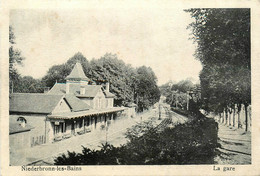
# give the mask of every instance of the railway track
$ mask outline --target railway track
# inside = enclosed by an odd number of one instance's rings
[[[155,130],[159,130],[160,131],[167,127],[168,126],[172,124],[173,125],[179,124],[180,123],[184,123],[187,119],[187,118],[172,111],[171,111],[169,107],[165,106],[163,106],[163,107],[165,111],[165,119],[163,119],[161,123],[157,126],[156,125]]]
[[[165,114],[166,118],[163,119],[161,123],[157,126],[156,125],[155,130],[162,130],[170,124],[172,123],[172,117],[169,109],[167,108],[169,107],[163,106],[164,110],[165,110]]]

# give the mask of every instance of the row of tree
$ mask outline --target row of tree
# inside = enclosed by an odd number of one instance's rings
[[[189,79],[185,79],[187,80],[182,80],[177,83],[175,83],[171,81],[161,86],[160,87],[161,94],[165,96],[166,98],[166,103],[170,104],[173,107],[179,108],[187,110],[187,101],[191,98],[190,95],[187,94],[187,92],[199,86],[199,84],[195,84]]]
[[[197,59],[201,61],[203,68],[200,74],[201,87],[202,91],[203,108],[207,111],[212,111],[219,114],[225,112],[227,121],[228,116],[228,112],[230,113],[235,111],[239,116],[242,104],[245,109],[245,130],[248,131],[248,107],[251,103],[251,64],[250,59],[251,55],[250,50],[251,50],[250,41],[250,9],[189,9],[185,12],[189,12],[191,16],[196,20],[190,24],[188,28],[192,29],[192,39],[197,45],[197,47],[195,55]]]
[[[143,66],[136,68],[126,64],[121,60],[117,58],[117,55],[108,53],[98,59],[93,59],[89,61],[80,53],[76,53],[73,57],[69,58],[67,62],[63,64],[52,66],[47,73],[42,79],[35,79],[29,76],[22,77],[18,72],[15,65],[21,64],[24,59],[21,55],[21,51],[14,49],[15,41],[15,37],[13,33],[12,26],[9,30],[10,35],[9,39],[10,43],[9,55],[10,63],[9,71],[10,77],[10,92],[37,93],[43,92],[44,88],[50,88],[57,82],[62,83],[66,82],[65,78],[69,75],[76,62],[80,62],[86,75],[90,79],[92,83],[101,84],[108,82],[110,83],[110,92],[116,95],[114,102],[116,106],[125,106],[130,103],[136,103],[138,107],[138,111],[143,111],[159,101],[160,93],[157,83],[157,78],[153,71],[150,67]]]

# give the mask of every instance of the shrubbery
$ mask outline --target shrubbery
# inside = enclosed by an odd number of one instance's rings
[[[209,119],[201,115],[195,119],[184,124],[179,124],[172,128],[166,127],[163,131],[159,132],[152,127],[152,123],[148,123],[138,124],[131,129],[128,130],[127,135],[129,141],[127,144],[120,147],[115,147],[109,144],[103,144],[100,150],[92,150],[83,147],[82,153],[68,152],[68,155],[63,154],[55,159],[55,164],[60,165],[115,165],[119,164],[126,165],[169,164],[213,164],[214,152],[218,146],[217,139],[218,125],[213,119]],[[142,136],[137,135],[136,130],[140,132],[140,129],[143,133]]]

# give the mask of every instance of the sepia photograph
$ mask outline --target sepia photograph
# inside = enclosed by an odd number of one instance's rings
[[[75,8],[22,8],[9,7],[7,24],[9,45],[4,46],[8,49],[9,62],[6,58],[6,79],[1,83],[5,90],[6,100],[2,97],[2,103],[7,101],[5,110],[1,107],[1,114],[6,120],[1,117],[6,133],[2,147],[6,144],[5,155],[8,159],[4,162],[7,167],[24,173],[44,175],[56,171],[65,174],[71,172],[85,175],[88,169],[112,169],[110,174],[115,169],[126,167],[143,168],[147,170],[146,166],[167,169],[162,172],[171,176],[173,172],[169,168],[193,168],[206,167],[217,175],[226,174],[232,175],[240,169],[253,168],[259,161],[254,159],[258,146],[256,136],[258,132],[256,109],[255,78],[256,59],[252,59],[252,51],[256,51],[253,14],[257,11],[247,6],[239,7],[178,6],[156,5],[143,2],[141,6],[135,5],[94,5]],[[152,172],[139,172],[141,176]],[[121,172],[123,176],[131,172]],[[100,171],[98,175],[106,174]],[[95,175],[95,171],[88,174]],[[138,173],[134,168],[133,172]]]
[[[44,10],[10,10],[9,40],[10,44],[9,53],[9,85],[10,89],[9,106],[9,128],[10,165],[129,165],[208,164],[251,164],[251,82],[250,47],[250,9],[242,8],[231,9],[193,8],[170,11],[163,11],[159,9],[151,14],[150,10],[128,10],[125,16],[125,10],[107,9],[103,12],[92,10],[88,11]],[[161,70],[166,69],[169,65],[173,67],[162,74]],[[186,70],[192,64],[193,70]],[[163,17],[167,22],[159,20]]]

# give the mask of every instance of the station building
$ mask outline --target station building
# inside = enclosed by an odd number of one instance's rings
[[[105,86],[99,85],[89,85],[90,79],[86,77],[80,63],[76,63],[71,73],[66,78],[66,83],[56,83],[47,93],[13,93],[10,95],[9,108],[10,113],[9,128],[14,128],[14,123],[11,123],[11,121],[19,124],[19,128],[27,128],[26,132],[30,132],[29,146],[28,143],[28,136],[25,141],[20,141],[21,145],[23,143],[30,147],[41,144],[62,140],[77,135],[81,135],[85,133],[100,129],[102,127],[107,126],[107,122],[115,120],[119,116],[129,116],[129,112],[134,113],[132,109],[124,107],[114,107],[114,99],[115,95],[109,92],[109,82]],[[15,140],[10,140],[10,147],[15,144]],[[21,118],[25,120],[21,123]]]

